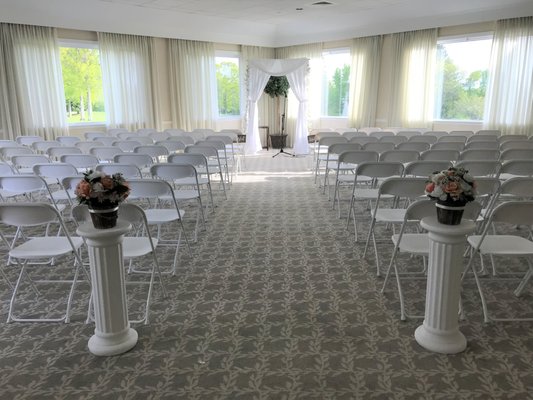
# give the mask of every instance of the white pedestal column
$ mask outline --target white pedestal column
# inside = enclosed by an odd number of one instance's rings
[[[438,222],[436,217],[427,217],[422,219],[421,226],[429,232],[430,248],[429,255],[424,324],[415,329],[415,340],[423,347],[431,351],[447,354],[454,354],[465,350],[467,343],[465,336],[459,330],[458,321],[461,275],[463,268],[463,256],[467,235],[473,232],[475,228],[475,223],[468,220],[464,221],[459,225],[445,225]]]
[[[94,335],[89,339],[88,346],[91,353],[101,356],[109,356],[123,353],[134,347],[137,343],[138,333],[129,326],[124,274],[122,243],[124,234],[132,228],[128,222],[118,220],[116,227],[109,229],[95,229],[91,223],[86,223],[77,228],[77,234],[85,238],[87,244],[90,262],[90,267],[92,283],[92,300],[94,308],[95,326]]]

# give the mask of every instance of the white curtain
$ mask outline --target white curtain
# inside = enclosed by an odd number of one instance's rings
[[[214,44],[210,42],[205,42],[171,39],[169,41],[171,107],[172,121],[172,127],[190,131],[197,128],[215,129],[217,113],[217,93],[215,69],[215,53]]]
[[[247,139],[245,147],[245,152],[249,155],[261,150],[258,127],[257,112],[257,101],[261,95],[267,83],[270,76],[286,76],[292,89],[299,100],[300,104],[298,117],[298,121],[296,125],[294,151],[296,155],[308,154],[307,134],[306,95],[305,81],[308,67],[308,59],[302,59],[279,60],[273,59],[263,59],[261,60],[250,60],[248,70],[249,77],[248,82],[249,86],[248,91],[248,106],[249,114],[247,128]]]
[[[8,24],[0,24],[0,107],[1,125],[5,139],[13,139],[19,135],[39,135],[48,140],[53,140],[56,136],[68,134],[63,83],[59,51],[56,40],[56,33],[54,28],[35,26]]]
[[[249,60],[256,59],[270,59],[275,58],[275,49],[271,48],[256,46],[249,46],[243,45],[241,48],[240,71],[241,77],[241,110],[243,110],[242,126],[241,129],[245,133],[247,125],[247,118],[249,114],[247,108],[247,98],[248,78],[247,73]],[[269,133],[276,133],[277,114],[275,98],[268,96],[261,96],[257,103],[257,116],[259,126],[267,126],[269,129]],[[265,147],[267,138],[266,135],[261,135],[262,147]]]
[[[390,116],[387,126],[416,127],[431,127],[433,118],[437,36],[437,28],[417,31],[405,32],[392,35],[392,64]]]
[[[533,134],[533,17],[520,18],[498,21],[493,41],[489,74],[489,83],[485,99],[485,127],[500,130],[506,134]]]
[[[320,126],[322,90],[323,56],[322,58],[323,47],[322,43],[310,44],[277,48],[275,53],[277,59],[284,59],[305,58],[309,59],[309,69],[306,80],[307,84],[307,96],[308,100],[307,107],[307,131]],[[299,106],[299,102],[296,98],[294,92],[290,91],[288,98],[287,117],[286,130],[289,135],[287,143],[290,148],[295,146],[295,138],[292,133],[296,130]]]
[[[152,85],[154,49],[153,38],[140,36],[108,33],[98,33],[104,91],[105,105],[109,127],[116,128],[125,128],[132,131],[142,128],[156,128],[154,114],[154,99],[158,98],[153,91],[157,85]]]
[[[382,44],[382,36],[373,36],[354,39],[350,50],[352,59],[350,70],[350,101],[349,118],[350,126],[358,128],[366,126],[375,126],[376,113],[378,96],[378,89]]]

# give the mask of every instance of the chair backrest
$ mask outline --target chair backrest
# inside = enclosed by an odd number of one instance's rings
[[[419,221],[423,218],[435,215],[435,201],[428,199],[421,199],[413,202],[407,207],[404,218],[404,225],[417,221]],[[463,218],[476,221],[482,209],[482,205],[476,201],[466,203],[463,213]],[[403,231],[404,226],[402,226]]]
[[[97,137],[92,140],[94,140],[99,142],[103,144],[103,146],[112,146],[113,144],[117,139],[116,137],[108,136],[100,136],[102,137]]]
[[[401,162],[366,161],[368,162],[362,162],[358,164],[355,172],[356,178],[362,176],[373,178],[388,178],[394,176],[403,176],[404,166]]]
[[[377,127],[362,127],[357,129],[359,130],[357,131],[364,132],[367,134],[369,134],[371,132],[377,132],[382,130],[381,128]]]
[[[460,152],[456,150],[434,150],[430,149],[420,154],[420,160],[443,161],[455,161],[459,159]]]
[[[533,176],[533,159],[517,159],[515,160],[502,161],[502,165],[500,171],[500,175],[507,174],[519,176]]]
[[[147,154],[151,156],[154,160],[154,162],[158,162],[160,158],[161,157],[165,157],[169,155],[169,152],[166,147],[158,145],[152,145],[142,145],[135,148],[134,149],[134,153]]]
[[[465,144],[461,142],[438,142],[431,145],[431,149],[434,150],[452,150],[463,151],[465,147]]]
[[[175,180],[187,178],[191,178],[196,179],[196,185],[198,185],[198,178],[196,170],[194,166],[190,164],[165,163],[155,164],[150,167],[151,176],[155,177],[167,180],[167,181],[171,182]]]
[[[109,135],[105,132],[97,131],[88,131],[83,134],[86,141],[92,141],[100,137],[107,136]]]
[[[169,154],[174,153],[178,151],[183,151],[187,145],[183,142],[178,140],[171,140],[165,139],[167,140],[162,140],[155,143],[155,145],[165,146],[164,147],[168,149]]]
[[[60,156],[60,161],[64,163],[68,163],[73,165],[77,168],[82,168],[91,169],[95,167],[99,162],[98,158],[96,156],[87,154],[65,154]]]
[[[104,173],[108,175],[113,175],[117,173],[121,173],[125,179],[138,178],[142,178],[142,174],[140,168],[133,164],[111,163],[106,163],[102,164],[98,164],[95,166],[95,170]]]
[[[375,137],[379,139],[380,139],[386,136],[392,137],[395,136],[395,133],[391,131],[386,131],[380,130],[378,131],[374,131],[368,132],[368,136]]]
[[[182,153],[177,154],[172,154],[167,158],[167,163],[184,164],[188,164],[192,165],[196,168],[207,168],[208,163],[206,157],[202,154]]]
[[[525,134],[518,134],[514,135],[504,135],[499,137],[499,142],[502,143],[506,142],[507,141],[517,141],[528,140],[529,138],[529,136]]]
[[[112,162],[116,154],[119,154],[123,152],[119,147],[111,146],[97,146],[99,147],[94,147],[89,150],[89,154],[96,156],[100,161],[100,162],[104,161],[105,162]]]
[[[355,137],[366,137],[367,135],[367,134],[363,132],[349,131],[345,131],[347,132],[343,132],[341,135],[349,140],[350,140]]]
[[[501,182],[498,178],[494,177],[477,177],[476,180],[475,193],[476,191],[476,197],[481,204],[485,207],[488,207],[491,202],[497,198],[501,187]]]
[[[167,131],[159,132],[155,131],[157,132],[152,132],[147,135],[152,139],[154,143],[157,143],[159,141],[165,140],[169,138],[171,136],[170,133],[166,132]]]
[[[21,147],[4,147],[0,148],[0,156],[4,161],[9,162],[13,156],[20,155],[30,155],[35,154],[33,150],[32,149],[28,147],[24,147],[20,146]]]
[[[19,145],[31,147],[34,142],[43,141],[44,141],[44,138],[40,136],[34,135],[21,135],[23,136],[18,136],[14,139]]]
[[[463,136],[467,138],[475,134],[474,133],[474,132],[470,130],[453,130],[449,132],[450,137],[451,136]]]
[[[129,200],[142,199],[160,199],[164,197],[169,197],[173,199],[174,206],[178,209],[173,190],[171,185],[166,180],[160,179],[130,179],[128,182],[130,189],[130,193],[128,197]]]
[[[533,201],[506,201],[496,206],[490,214],[489,222],[501,222],[516,225],[533,225]]]
[[[337,144],[333,144],[328,147],[328,156],[335,155],[333,154],[338,155],[343,152],[348,151],[354,151],[361,150],[361,146],[359,144],[353,143],[335,143]]]
[[[430,145],[437,142],[438,138],[435,136],[429,135],[423,134],[425,135],[418,135],[412,136],[408,138],[408,142],[416,142],[416,143],[420,142],[430,144]]]
[[[153,139],[149,136],[143,136],[136,134],[128,134],[130,135],[126,135],[125,139],[128,140],[133,140],[137,141],[141,143],[141,145],[147,146],[149,145],[153,145],[154,143]]]
[[[407,142],[407,137],[401,136],[396,136],[384,136],[379,139],[379,143],[392,143],[396,146],[401,143],[406,142]]]
[[[418,152],[419,153],[430,149],[430,145],[429,143],[421,142],[415,142],[407,141],[409,142],[404,142],[397,145],[396,148],[398,150],[413,150]]]
[[[339,135],[337,131],[335,136],[329,136],[323,137],[319,139],[319,148],[323,147],[326,148],[333,144],[340,143],[348,143],[348,139]]]
[[[153,164],[153,158],[149,154],[133,153],[122,153],[114,156],[113,160],[115,163],[128,164],[133,164],[141,169]]]
[[[184,134],[171,136],[166,140],[175,140],[180,141],[187,145],[191,145],[195,143],[195,140],[190,136],[183,133]]]
[[[465,150],[460,153],[459,160],[499,160],[500,156],[500,150],[489,150],[473,149],[471,150]]]
[[[399,130],[396,135],[400,137],[405,137],[406,139],[406,140],[414,136],[418,136],[422,134],[420,131],[406,130]]]
[[[32,155],[16,155],[11,158],[11,162],[15,170],[19,170],[23,168],[31,168],[35,164],[40,163],[44,164],[45,163],[52,163],[48,156],[44,155],[30,154]]]
[[[114,138],[113,137],[114,140],[112,144],[112,146],[118,147],[120,149],[124,152],[133,152],[135,148],[142,145],[143,144],[136,140],[125,140]]]
[[[119,133],[129,133],[129,131],[125,128],[110,128],[106,130],[108,135],[117,137]]]
[[[359,137],[354,137],[349,140],[350,143],[356,143],[361,145],[362,146],[363,146],[368,143],[375,143],[379,142],[379,139],[376,137],[366,136],[363,136]]]
[[[12,193],[14,196],[22,194],[34,194],[38,196],[34,200],[45,201],[47,195],[55,207],[55,202],[46,181],[42,177],[35,175],[12,175],[10,176],[0,176],[0,186],[5,192]]]
[[[499,142],[499,138],[497,135],[485,134],[475,134],[472,136],[468,137],[467,142],[467,143],[478,142],[476,141],[487,142]]]
[[[475,141],[467,142],[464,148],[465,150],[476,149],[492,149],[492,150],[496,149],[500,150],[500,144],[497,140],[494,140],[490,141]]]
[[[154,128],[138,128],[135,133],[139,135],[146,135],[144,136],[150,135],[157,132],[158,131]]]
[[[378,142],[376,143],[367,143],[363,145],[363,150],[370,151],[375,151],[379,153],[382,153],[386,151],[393,150],[395,147],[395,143],[390,143]]]
[[[501,136],[501,130],[495,129],[482,129],[475,132],[474,136],[481,135],[489,135],[499,137]]]
[[[499,195],[509,196],[513,196],[522,199],[528,199],[533,200],[533,177],[512,177],[501,183]]]
[[[78,142],[82,140],[79,137],[75,136],[69,136],[66,135],[62,136],[57,136],[56,139],[59,142],[64,146],[73,146]]]
[[[339,156],[338,161],[339,165],[343,164],[352,164],[356,165],[362,163],[362,162],[373,161],[377,162],[379,159],[379,153],[372,151],[357,150],[348,151],[342,152]]]
[[[380,154],[380,161],[392,161],[405,163],[415,161],[419,159],[419,152],[415,150],[390,150],[384,152]]]
[[[68,232],[65,228],[61,217],[56,208],[49,204],[38,202],[18,202],[16,203],[4,203],[0,204],[0,222],[7,225],[18,227],[32,227],[57,222],[61,224],[63,234],[68,236]]]
[[[408,199],[415,199],[424,196],[427,179],[419,177],[391,177],[384,180],[379,187],[379,196],[386,194]]]
[[[33,164],[33,170],[34,174],[47,178],[55,178],[60,181],[63,177],[77,175],[78,171],[74,165],[67,163],[63,163],[59,162],[57,163]]]
[[[37,153],[46,153],[49,148],[52,147],[60,147],[61,143],[55,140],[53,141],[38,141],[33,143],[31,147]]]
[[[442,171],[447,169],[453,165],[450,161],[434,160],[419,160],[406,164],[404,171],[404,176],[424,177],[428,177],[432,174],[438,171]]]
[[[501,151],[504,151],[510,149],[533,149],[533,141],[525,139],[523,140],[511,140],[505,141],[500,143],[499,147]]]
[[[438,142],[462,142],[463,144],[466,143],[467,137],[468,136],[460,135],[452,135],[450,132],[450,134],[446,136],[440,136],[442,137],[438,138]]]
[[[432,136],[436,138],[438,141],[438,138],[445,136],[448,136],[448,132],[447,131],[437,130],[430,130],[423,133],[424,136]]]
[[[190,145],[185,148],[185,153],[193,153],[202,154],[208,158],[212,157],[218,159],[218,152],[216,148],[211,146]]]
[[[96,141],[82,141],[75,143],[75,146],[81,149],[84,154],[90,154],[90,149],[94,147],[103,146],[104,146],[102,142]]]
[[[58,147],[49,147],[46,152],[48,156],[52,159],[59,160],[61,155],[68,154],[82,154],[82,150],[80,148],[73,146],[62,146]]]
[[[500,161],[494,160],[461,160],[454,165],[457,167],[461,167],[468,171],[469,171],[470,175],[480,177],[484,176],[489,177],[496,177],[500,174],[501,165]]]
[[[502,151],[500,154],[500,160],[505,161],[509,160],[528,159],[533,159],[533,149],[520,149],[512,148]]]

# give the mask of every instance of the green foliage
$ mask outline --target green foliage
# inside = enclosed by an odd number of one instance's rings
[[[81,120],[92,121],[92,112],[95,108],[95,104],[99,104],[98,109],[103,111],[103,93],[102,76],[99,58],[99,53],[97,49],[77,48],[60,48],[60,53],[67,111],[78,112]],[[87,110],[87,116],[84,114]]]
[[[328,85],[328,95],[327,116],[343,116],[347,115],[347,109],[349,93],[349,87],[350,65],[346,64],[341,68],[337,68],[334,73],[332,79],[329,80]]]
[[[446,54],[443,64],[443,79],[442,102],[440,118],[447,120],[483,120],[484,105],[484,101],[487,85],[488,71],[475,71],[467,76],[464,72],[460,71],[450,58]]]
[[[218,97],[218,104],[219,114],[222,116],[236,116],[240,115],[239,71],[238,65],[233,62],[224,61],[216,64],[216,73]]]
[[[290,86],[286,76],[271,76],[265,87],[264,92],[273,98],[278,97],[286,97],[288,93]]]

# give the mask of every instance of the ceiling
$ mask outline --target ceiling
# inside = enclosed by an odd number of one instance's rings
[[[533,15],[533,0],[328,0],[329,4],[312,4],[325,2],[317,0],[89,0],[0,0],[0,21],[94,31],[101,31],[239,44],[274,47],[326,41],[436,27],[451,26]]]

